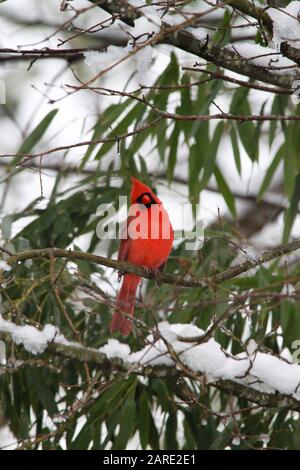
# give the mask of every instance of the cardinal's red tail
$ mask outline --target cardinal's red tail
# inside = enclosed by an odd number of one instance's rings
[[[132,320],[128,316],[133,317],[134,313],[134,309],[136,293],[137,288],[140,282],[140,278],[133,274],[125,274],[120,291],[119,292],[116,303],[116,310],[113,315],[112,319],[110,323],[110,332],[119,331],[125,336],[129,335],[132,329]]]

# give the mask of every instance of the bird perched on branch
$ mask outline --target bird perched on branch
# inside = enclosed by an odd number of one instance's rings
[[[174,238],[173,230],[167,213],[160,200],[149,187],[137,179],[132,176],[131,203],[124,232],[122,234],[118,256],[118,260],[125,261],[147,268],[154,274],[163,270],[171,251]],[[110,332],[119,331],[124,335],[128,335],[132,329],[132,320],[134,313],[135,300],[137,288],[141,280],[139,276],[129,273],[124,274],[122,284],[116,300],[116,309],[110,324]]]

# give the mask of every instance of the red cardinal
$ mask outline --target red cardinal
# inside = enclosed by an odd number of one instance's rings
[[[163,270],[171,251],[174,238],[173,230],[168,215],[159,199],[148,186],[144,184],[132,176],[131,202],[126,227],[126,238],[122,238],[120,245],[118,256],[118,260],[125,261],[148,268],[152,271]],[[137,288],[141,280],[139,276],[129,273],[124,275],[123,282],[116,301],[116,310],[113,315],[110,325],[110,332],[119,331],[124,335],[128,335],[132,329],[132,322],[131,318],[134,314],[134,308]]]

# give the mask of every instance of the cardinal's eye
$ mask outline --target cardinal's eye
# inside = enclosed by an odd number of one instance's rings
[[[150,197],[149,196],[145,194],[145,195],[142,196],[142,198],[141,203],[146,206],[152,202]]]

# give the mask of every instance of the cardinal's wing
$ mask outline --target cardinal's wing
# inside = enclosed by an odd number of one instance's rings
[[[118,261],[126,261],[127,259],[128,254],[131,240],[128,237],[128,227],[130,223],[134,217],[130,215],[127,219],[126,223],[121,233],[121,237],[118,255]]]
[[[126,261],[127,259],[129,249],[130,241],[129,239],[121,239],[119,248],[118,257],[118,261]]]

